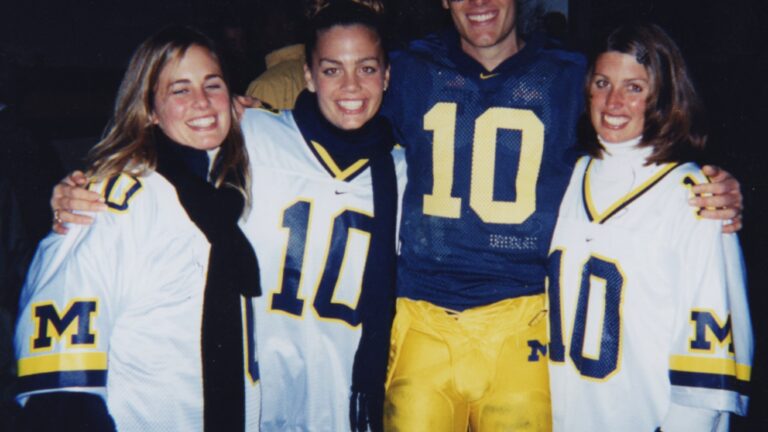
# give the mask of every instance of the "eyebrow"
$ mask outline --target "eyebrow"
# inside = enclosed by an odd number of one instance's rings
[[[191,80],[186,78],[182,78],[174,81],[168,84],[168,87],[170,87],[177,84],[187,84],[191,83]],[[220,74],[209,74],[204,77],[203,81],[206,81],[211,79],[218,78],[223,79],[223,76]]]
[[[646,79],[647,78],[638,77],[636,78],[631,78],[622,80],[622,82],[637,81],[650,82],[650,78]],[[609,78],[608,75],[603,74],[598,72],[594,72],[593,74],[593,78],[596,77]]]
[[[370,61],[374,61],[378,63],[380,62],[379,58],[374,56],[370,56],[372,57],[367,57],[359,59],[354,62],[357,64],[362,63]],[[342,61],[332,59],[328,58],[320,58],[318,62],[320,63],[325,62],[330,63],[335,65],[339,65],[343,63]]]

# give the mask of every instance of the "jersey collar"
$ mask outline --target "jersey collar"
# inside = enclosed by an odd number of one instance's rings
[[[490,71],[486,70],[484,66],[467,54],[461,48],[461,42],[459,33],[453,28],[440,32],[440,36],[447,49],[447,58],[464,74],[478,80],[489,80],[499,76],[505,75],[511,71],[518,69],[523,65],[531,63],[531,59],[534,58],[543,46],[545,40],[543,36],[539,34],[535,34],[525,39],[525,44],[522,49],[502,62],[497,67]]]
[[[654,175],[622,197],[617,200],[602,213],[598,211],[592,198],[592,193],[590,187],[590,171],[594,159],[590,158],[584,173],[582,181],[582,200],[585,212],[589,220],[593,223],[602,224],[620,211],[639,198],[660,181],[680,164],[678,163],[668,163],[663,165]]]

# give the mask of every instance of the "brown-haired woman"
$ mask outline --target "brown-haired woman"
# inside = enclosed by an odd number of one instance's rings
[[[259,291],[258,268],[253,250],[238,226],[248,196],[249,168],[230,93],[216,49],[207,37],[189,28],[171,26],[145,41],[135,52],[119,90],[112,125],[104,139],[90,152],[90,190],[100,192],[109,211],[93,215],[99,223],[72,227],[66,236],[52,234],[40,244],[22,294],[15,344],[19,367],[19,399],[25,405],[19,430],[111,430],[243,430],[247,424],[258,425],[257,390],[247,375],[256,376],[252,357],[243,362],[243,353],[254,354],[244,339],[241,311],[245,302]]]
[[[745,414],[747,405],[744,387],[749,380],[752,356],[752,338],[742,257],[736,235],[721,233],[721,222],[703,219],[686,204],[692,185],[709,181],[696,164],[687,161],[691,154],[704,145],[705,136],[699,128],[699,104],[679,49],[666,33],[655,25],[637,25],[617,28],[600,49],[587,78],[588,112],[597,138],[589,147],[590,155],[578,161],[561,206],[552,243],[549,268],[550,334],[550,373],[554,431],[623,430],[706,431],[727,430],[729,413]]]

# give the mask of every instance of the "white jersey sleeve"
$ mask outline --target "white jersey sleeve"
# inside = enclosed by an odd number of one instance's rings
[[[121,216],[120,201],[127,207],[129,201],[142,192],[141,181],[122,174],[111,185],[112,198],[111,212],[96,216],[98,222],[88,226],[70,226],[67,235],[51,234],[41,242],[31,265],[20,300],[20,312],[15,339],[21,401],[34,393],[64,390],[95,393],[105,396],[108,363],[107,359],[115,316],[124,288],[141,274],[136,234],[134,228],[137,218]]]
[[[679,404],[746,415],[747,405],[745,388],[750,379],[753,344],[750,317],[745,287],[746,275],[738,240],[736,234],[722,234],[719,223],[698,223],[692,209],[687,215],[684,211],[674,230],[679,243],[674,247],[682,251],[684,269],[678,272],[677,285],[681,287],[674,330],[674,338],[669,360],[672,401]],[[687,186],[708,181],[696,168],[685,166],[680,168],[688,171],[682,178],[683,185]]]

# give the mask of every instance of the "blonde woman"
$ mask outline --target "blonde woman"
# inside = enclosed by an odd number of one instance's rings
[[[15,344],[19,367],[19,401],[25,405],[19,430],[50,430],[63,427],[69,430],[241,430],[259,420],[252,348],[244,336],[242,310],[248,310],[246,298],[259,293],[258,270],[255,254],[237,224],[247,207],[249,168],[220,59],[209,39],[194,30],[173,26],[148,39],[135,52],[118,93],[112,129],[90,154],[90,190],[99,192],[109,211],[95,214],[96,224],[71,228],[66,236],[52,234],[40,244],[21,297]]]

